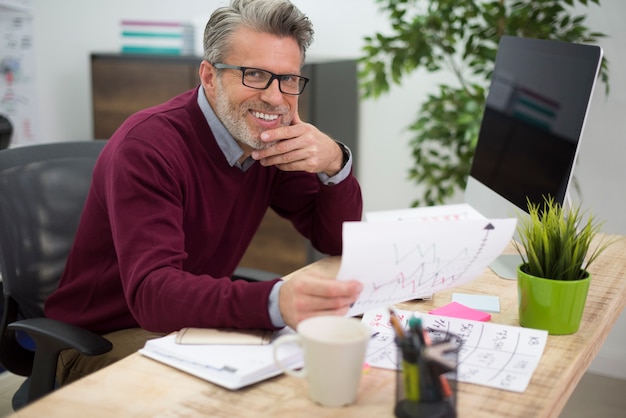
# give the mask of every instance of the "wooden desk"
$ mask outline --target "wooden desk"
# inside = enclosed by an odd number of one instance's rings
[[[57,391],[15,414],[16,417],[105,417],[118,416],[149,417],[154,416],[189,417],[200,416],[223,417],[341,417],[376,418],[393,416],[395,374],[390,370],[371,369],[363,376],[356,404],[346,408],[323,408],[307,399],[305,382],[299,379],[283,375],[238,391],[229,391],[139,355],[135,354],[111,366]],[[459,417],[557,417],[583,374],[597,353],[626,302],[626,239],[609,248],[590,270],[593,276],[580,330],[574,335],[549,337],[543,356],[527,390],[521,394],[460,382],[457,405]],[[502,279],[488,271],[470,284],[453,289],[457,292],[500,295],[502,313],[492,315],[492,322],[518,326],[516,282]],[[452,290],[435,294],[433,301],[401,304],[398,308],[425,311],[450,303]],[[334,275],[339,265],[338,257],[319,261],[300,270],[317,270]]]

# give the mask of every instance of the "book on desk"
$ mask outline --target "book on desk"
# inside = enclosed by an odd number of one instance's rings
[[[145,356],[195,376],[228,389],[236,390],[283,373],[274,362],[273,344],[181,344],[176,342],[176,333],[147,341],[144,347],[139,352]],[[282,347],[279,354],[282,364],[286,367],[299,367],[303,364],[302,351],[294,344],[289,344]],[[295,332],[288,327],[273,334],[272,341],[284,334]]]

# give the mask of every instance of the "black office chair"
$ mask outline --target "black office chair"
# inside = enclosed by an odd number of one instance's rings
[[[94,163],[105,142],[101,141],[76,142],[41,144],[0,150],[0,272],[3,282],[4,306],[0,328],[0,363],[13,374],[29,376],[28,403],[54,390],[58,354],[63,350],[73,348],[86,355],[100,355],[112,349],[111,343],[103,337],[83,329],[44,317],[43,306],[46,297],[57,287],[78,223],[89,187]],[[20,332],[26,333],[34,342],[34,350],[20,342]]]
[[[64,349],[73,348],[86,355],[104,354],[112,348],[111,343],[102,337],[80,328],[44,317],[43,306],[45,299],[58,285],[76,230],[90,184],[93,165],[106,141],[87,141],[43,144],[0,150],[0,269],[4,290],[4,310],[0,327],[0,363],[13,374],[29,376],[28,403],[54,390],[58,354]],[[239,267],[232,278],[253,281],[270,280],[281,275],[257,269]],[[19,343],[19,332],[24,332],[35,341],[35,351]]]

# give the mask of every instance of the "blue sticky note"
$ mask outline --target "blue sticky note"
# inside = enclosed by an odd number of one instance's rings
[[[452,301],[460,303],[468,307],[482,311],[496,313],[500,313],[500,304],[498,296],[486,295],[469,294],[457,293],[452,293]]]

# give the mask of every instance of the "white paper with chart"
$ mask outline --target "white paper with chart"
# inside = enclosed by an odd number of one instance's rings
[[[345,222],[343,226],[343,251],[337,280],[358,280],[364,285],[364,289],[348,313],[351,317],[369,310],[431,295],[439,291],[466,283],[478,277],[502,252],[513,236],[517,219],[474,219],[447,222],[401,221],[377,222]]]
[[[402,325],[406,328],[408,319],[415,314],[420,316],[425,330],[427,330],[433,342],[441,340],[449,333],[457,335],[463,342],[458,359],[457,380],[516,392],[524,392],[542,356],[548,336],[547,331],[432,315],[398,309],[396,313]],[[398,349],[395,343],[395,333],[390,323],[388,309],[381,309],[367,312],[363,316],[362,321],[369,326],[375,335],[370,341],[367,352],[366,361],[370,366],[398,370]]]

